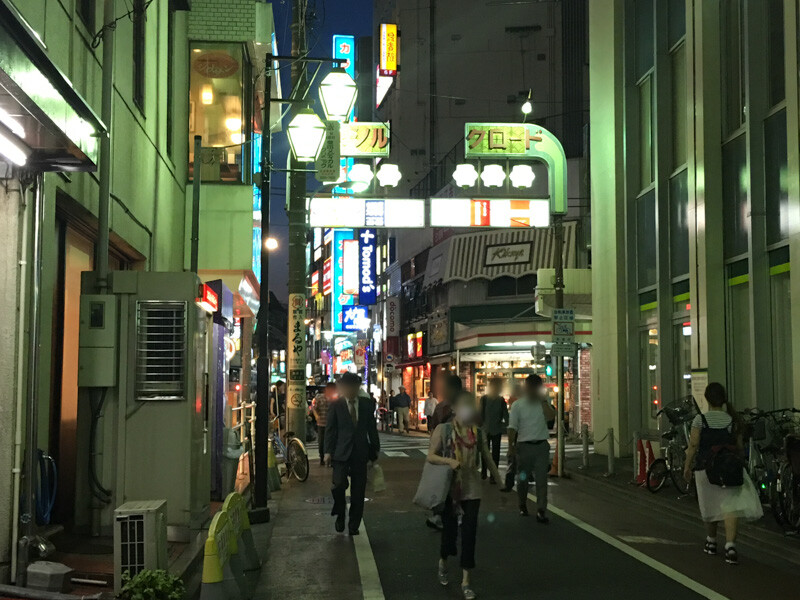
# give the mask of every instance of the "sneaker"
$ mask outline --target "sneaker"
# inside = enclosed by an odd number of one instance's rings
[[[441,564],[438,569],[438,580],[441,586],[447,586],[449,583],[448,571],[447,571],[446,567],[442,567]]]
[[[443,527],[441,517],[438,515],[430,517],[426,518],[426,525],[430,528],[439,531],[441,531]]]
[[[730,546],[725,549],[725,562],[732,565],[738,565],[738,553],[735,546]]]
[[[547,524],[549,523],[549,519],[546,515],[545,511],[543,510],[539,510],[536,515],[536,519],[538,523],[543,524]]]
[[[704,553],[711,555],[717,555],[717,545],[716,541],[710,541],[706,540],[704,547]]]
[[[525,517],[529,516],[529,514],[528,510],[526,506],[522,506],[520,507],[519,508],[519,512],[520,516]]]
[[[465,600],[476,600],[477,596],[473,589],[468,585],[462,585],[462,592]]]

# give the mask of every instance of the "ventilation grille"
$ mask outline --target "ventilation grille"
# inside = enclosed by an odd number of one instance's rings
[[[137,305],[136,393],[136,397],[138,401],[181,400],[186,399],[186,361],[187,333],[186,322],[187,304],[183,302],[139,301]]]
[[[116,518],[119,531],[120,573],[128,572],[131,578],[145,569],[145,531],[144,514],[132,514],[134,515],[118,516]]]

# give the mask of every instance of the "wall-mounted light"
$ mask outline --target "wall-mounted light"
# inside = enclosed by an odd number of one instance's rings
[[[478,173],[474,165],[470,164],[458,164],[453,174],[453,178],[457,185],[461,187],[470,187],[474,186],[478,178]]]
[[[376,174],[379,184],[384,187],[396,187],[402,177],[401,173],[398,166],[394,164],[382,163]]]
[[[513,166],[509,174],[509,178],[514,188],[527,188],[531,187],[535,178],[534,172],[531,166],[526,164],[518,164]]]
[[[505,181],[506,175],[501,165],[497,164],[490,164],[483,167],[480,177],[484,185],[488,187],[501,187]]]
[[[237,132],[241,131],[242,127],[242,119],[234,117],[230,117],[225,120],[225,124],[227,129],[232,132]]]
[[[211,105],[214,100],[213,88],[210,84],[202,85],[201,92],[201,101],[203,105]]]

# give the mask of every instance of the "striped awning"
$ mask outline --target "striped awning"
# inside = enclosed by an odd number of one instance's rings
[[[497,229],[484,232],[456,235],[431,249],[431,258],[436,253],[441,256],[441,260],[429,260],[425,280],[426,286],[442,281],[469,281],[482,278],[492,280],[502,276],[519,277],[536,273],[539,268],[554,268],[555,246],[552,229],[520,228],[516,229]],[[564,222],[564,245],[563,252],[564,268],[574,268],[576,263],[576,239],[577,221]],[[497,250],[501,250],[506,254],[498,256]]]

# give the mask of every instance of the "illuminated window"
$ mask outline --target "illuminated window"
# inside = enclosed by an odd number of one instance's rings
[[[244,82],[249,77],[246,71],[250,68],[244,58],[242,44],[204,43],[192,45],[190,54],[189,147],[190,178],[193,177],[194,145],[194,135],[201,135],[204,148],[201,173],[204,181],[246,182],[249,177],[249,162],[244,151],[244,143],[249,135],[249,128],[244,109]]]

